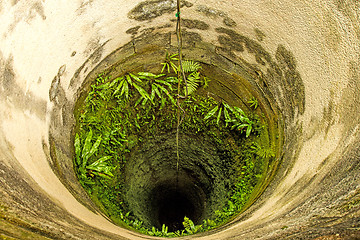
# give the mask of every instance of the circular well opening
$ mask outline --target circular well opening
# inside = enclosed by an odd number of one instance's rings
[[[252,153],[252,162],[242,162],[236,165],[236,161],[240,162],[240,158],[231,158],[233,154],[222,151],[225,146],[233,147],[236,142],[226,141],[227,145],[218,143],[207,134],[207,142],[200,138],[199,134],[183,134],[180,139],[180,153],[182,157],[179,172],[176,169],[176,146],[173,132],[160,133],[156,132],[154,136],[142,138],[141,145],[135,134],[130,134],[125,146],[132,151],[123,160],[125,164],[122,172],[114,172],[115,178],[120,183],[116,185],[116,195],[112,195],[114,199],[122,198],[118,205],[125,209],[123,214],[136,219],[135,223],[141,222],[144,227],[154,227],[161,229],[165,224],[170,232],[184,229],[183,222],[185,216],[189,218],[196,224],[202,224],[204,220],[211,220],[215,218],[215,211],[224,209],[230,186],[235,177],[230,178],[237,167],[236,171],[254,165],[254,161],[261,152]],[[211,91],[212,95],[217,96],[218,105],[223,102],[245,109],[250,107],[245,103],[240,101],[240,96],[248,99],[255,98],[256,94],[248,90],[249,85],[245,78],[236,78],[237,75],[230,75],[217,66],[206,62],[202,62],[202,73],[207,76],[211,76],[210,87],[205,91]],[[146,56],[150,57],[157,64],[143,65],[142,61],[134,63],[138,56],[132,55],[116,64],[107,72],[108,76],[120,76],[129,73],[123,69],[129,68],[135,74],[140,71],[156,71],[159,67],[153,56],[163,58],[164,50],[153,49],[149,51],[156,54],[142,53],[141,59],[146,60]],[[263,162],[253,171],[261,172],[259,182],[252,190],[254,192],[248,200],[244,209],[255,200],[257,195],[263,191],[270,179],[262,176],[269,175],[267,166],[268,162]],[[240,81],[245,87],[240,89],[236,88],[239,92],[239,96],[230,91],[232,82],[218,82],[217,79],[225,79]],[[273,140],[270,135],[266,139],[264,147],[271,144]],[[257,112],[267,112],[262,105],[257,110]],[[91,81],[87,81],[83,88],[90,88]],[[185,49],[184,51],[190,59],[192,55]],[[209,96],[203,90],[202,95]],[[115,106],[109,104],[110,109]],[[121,64],[121,69],[116,67]],[[230,208],[228,212],[234,212]],[[243,148],[239,147],[239,152]],[[113,211],[109,207],[108,211]],[[215,53],[209,52],[210,55]]]

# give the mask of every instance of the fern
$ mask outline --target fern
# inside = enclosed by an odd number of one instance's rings
[[[189,234],[194,234],[200,231],[202,227],[202,225],[195,225],[192,220],[185,216],[184,218],[183,225],[185,229],[185,231]]]
[[[198,71],[201,67],[200,63],[192,61],[193,60],[186,60],[182,62],[183,71],[186,73]]]
[[[231,125],[231,130],[236,129],[241,132],[245,131],[246,133],[246,137],[249,137],[253,129],[255,122],[250,119],[245,113],[243,110],[237,107],[230,107],[228,104],[224,103],[220,103],[222,104],[216,106],[205,115],[204,120],[206,120],[212,117],[216,117],[216,122],[218,126],[220,122],[222,114],[223,114],[225,121],[225,126],[226,128],[230,122]],[[233,116],[230,116],[230,112],[231,114]]]
[[[163,67],[161,71],[162,74],[166,68],[168,73],[170,73],[172,68],[175,74],[178,72],[178,66],[172,61],[176,61],[178,60],[177,56],[179,55],[177,54],[170,55],[168,54],[170,53],[166,52],[165,62],[164,62],[160,64],[164,66]]]
[[[254,110],[256,110],[258,106],[258,100],[254,97],[252,97],[249,101],[248,99],[248,104],[249,102],[251,108],[252,106]]]
[[[214,114],[215,116],[215,114],[218,110],[219,106],[215,106],[212,110],[210,110],[204,118],[204,120],[206,120],[213,116]]]
[[[204,89],[208,87],[209,86],[209,82],[212,81],[207,77],[203,77],[203,87]]]
[[[222,102],[220,105],[215,106],[213,109],[208,112],[204,118],[204,120],[206,120],[216,115],[216,122],[219,127],[219,125],[220,121],[222,113],[223,113],[225,120],[225,127],[227,127],[228,123],[232,121],[231,116],[230,118],[229,112],[228,110],[232,111],[232,108],[227,104]],[[217,112],[217,116],[216,114]]]
[[[88,159],[97,151],[101,141],[101,137],[100,135],[94,144],[93,146],[91,143],[93,134],[91,128],[87,135],[82,151],[81,158],[80,162],[82,167],[85,167],[87,164]]]
[[[251,148],[255,153],[257,155],[262,158],[266,158],[275,157],[275,154],[271,147],[266,148],[268,147],[261,146],[256,143],[255,144],[251,146]]]
[[[108,179],[112,179],[110,178],[113,177],[112,171],[114,167],[110,167],[106,161],[110,159],[112,157],[110,156],[104,156],[86,167],[86,169],[90,171],[90,175],[95,175],[103,177]]]
[[[155,105],[154,101],[156,97],[158,97],[162,103],[161,105],[162,107],[165,103],[166,99],[163,95],[164,93],[175,106],[176,102],[170,93],[173,90],[172,85],[173,81],[174,83],[174,77],[168,77],[163,80],[160,78],[164,76],[167,74],[160,74],[156,75],[152,73],[148,72],[139,72],[137,77],[141,80],[147,81],[150,86],[150,94],[138,85],[134,83],[132,84],[139,93],[141,95],[137,102],[135,103],[135,107],[136,106],[141,103],[143,106],[147,103],[149,102]]]
[[[194,72],[190,74],[187,79],[187,85],[188,93],[189,95],[195,92],[199,86],[200,80],[200,73],[198,72]],[[184,87],[185,90],[183,91],[186,91],[186,87]]]
[[[125,96],[125,99],[128,99],[130,95],[130,90],[129,92],[130,87],[134,87],[139,93],[142,97],[146,99],[150,99],[150,97],[145,90],[136,83],[134,82],[138,82],[141,83],[142,81],[143,76],[142,75],[138,76],[134,74],[130,73],[127,74],[127,75],[117,78],[114,81],[118,84],[113,94],[115,97],[120,91],[119,97],[124,96]],[[159,76],[155,75],[153,75],[157,77]]]
[[[98,137],[94,144],[92,144],[93,133],[91,129],[86,136],[83,146],[81,148],[81,142],[80,138],[78,134],[76,134],[75,139],[74,145],[75,149],[75,161],[78,166],[78,170],[80,174],[80,179],[82,183],[89,184],[95,184],[92,180],[88,178],[88,175],[92,177],[95,175],[110,179],[113,177],[112,171],[115,169],[107,164],[109,163],[105,162],[112,157],[110,156],[105,156],[97,160],[91,164],[88,164],[88,159],[92,156],[98,151],[102,138],[101,136]]]
[[[210,219],[206,219],[208,220],[203,220],[203,228],[208,230],[213,228],[217,225],[215,221]]]
[[[241,108],[237,107],[229,108],[229,110],[234,114],[235,118],[228,120],[225,121],[233,124],[232,125],[231,129],[236,129],[241,132],[245,131],[246,133],[246,137],[249,137],[252,131],[253,131],[253,127],[255,123],[255,122],[250,119]]]

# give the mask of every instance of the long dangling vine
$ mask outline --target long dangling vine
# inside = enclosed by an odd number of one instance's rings
[[[179,170],[179,163],[180,159],[179,152],[179,132],[180,126],[184,118],[186,113],[184,109],[181,107],[180,103],[180,99],[186,99],[188,96],[188,91],[187,80],[184,72],[182,60],[182,43],[181,26],[180,5],[180,0],[177,0],[177,11],[176,15],[177,19],[176,30],[177,37],[178,51],[178,63],[179,67],[178,76],[179,81],[178,82],[177,106],[177,128],[176,132],[177,158],[177,173]],[[180,88],[181,80],[180,82],[181,77],[183,78],[185,86],[185,96],[181,96],[180,92],[181,86]],[[182,111],[182,116],[181,114]]]

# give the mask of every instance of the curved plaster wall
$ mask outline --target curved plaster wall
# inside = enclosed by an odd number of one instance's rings
[[[231,1],[195,0],[183,3],[182,15],[185,31],[185,48],[197,47],[215,54],[229,73],[238,74],[243,71],[251,75],[263,108],[271,108],[278,116],[282,147],[278,152],[277,159],[281,163],[273,180],[260,197],[249,209],[229,224],[215,230],[185,238],[194,239],[354,239],[360,238],[360,169],[359,102],[360,80],[360,3],[354,0],[310,1]],[[74,122],[72,112],[81,87],[86,85],[86,77],[114,62],[156,46],[174,46],[175,6],[170,0],[149,2],[133,1],[69,1],[14,0],[0,2],[0,201],[0,236],[21,239],[146,239],[152,238],[117,227],[101,214],[77,182],[72,166],[72,130]],[[154,36],[163,36],[159,42]]]

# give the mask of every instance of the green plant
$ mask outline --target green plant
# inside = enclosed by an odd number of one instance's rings
[[[179,230],[175,232],[168,232],[168,227],[164,224],[163,223],[161,230],[158,229],[154,227],[152,227],[151,231],[147,231],[147,234],[151,236],[166,237],[173,237],[182,236],[184,235],[184,231],[179,231]]]
[[[129,97],[129,89],[130,87],[134,87],[139,93],[142,97],[146,99],[150,99],[150,97],[146,91],[135,82],[141,83],[142,81],[139,77],[134,74],[130,73],[129,73],[124,76],[117,78],[113,81],[114,84],[114,82],[118,84],[117,87],[113,93],[115,96],[120,92],[119,96],[124,96],[127,100]]]
[[[243,110],[237,107],[232,107],[234,108],[230,108],[231,111],[234,115],[236,117],[225,121],[232,123],[232,125],[231,129],[236,129],[241,132],[245,130],[246,128],[246,137],[249,137],[255,123],[255,122],[250,119],[245,113]]]
[[[275,154],[273,150],[269,147],[260,146],[259,144],[255,143],[251,146],[251,148],[254,152],[256,154],[260,157],[263,158],[275,157]]]
[[[202,229],[202,225],[195,225],[192,220],[185,216],[184,218],[183,225],[185,229],[185,231],[189,234],[194,234],[198,232]]]
[[[255,111],[257,109],[258,105],[258,100],[254,97],[252,97],[249,101],[248,99],[248,103],[250,104],[250,108],[251,106]]]
[[[182,65],[184,73],[191,73],[186,77],[187,81],[187,84],[188,85],[184,86],[184,92],[188,91],[187,92],[187,94],[190,95],[194,93],[198,88],[199,87],[201,82],[200,79],[200,73],[198,70],[202,69],[200,63],[189,60],[184,60],[182,63]]]
[[[214,220],[208,219],[204,220],[203,219],[203,223],[202,225],[204,230],[209,230],[217,226],[217,224]]]
[[[195,92],[198,88],[201,81],[200,80],[200,73],[198,72],[192,72],[187,78],[187,84],[188,94],[190,95]],[[186,85],[184,88],[184,91],[186,91]]]
[[[164,80],[160,79],[162,77],[166,74],[162,74],[156,75],[152,73],[148,72],[139,72],[138,74],[139,78],[148,81],[148,82],[150,86],[150,96],[141,95],[141,96],[135,105],[136,105],[142,101],[142,106],[143,104],[144,106],[149,99],[152,104],[154,104],[154,100],[156,96],[161,100],[162,106],[164,105],[166,100],[162,95],[162,93],[166,95],[173,104],[176,105],[176,102],[169,92],[173,90],[172,85],[174,79],[172,78],[165,78]]]
[[[185,60],[182,62],[183,70],[185,73],[194,72],[195,72],[201,69],[201,66],[199,62],[195,62],[191,60]]]
[[[104,72],[100,74],[99,74],[97,78],[96,79],[96,84],[102,84],[108,81],[111,77],[111,76],[106,75],[106,73]]]
[[[227,123],[231,121],[232,120],[229,114],[229,110],[232,111],[233,111],[231,107],[227,104],[223,102],[220,103],[220,104],[216,106],[211,110],[208,112],[204,118],[204,120],[206,120],[214,116],[218,116],[216,118],[216,123],[219,127],[219,125],[222,113],[224,114],[225,122],[227,127]]]
[[[219,126],[222,114],[223,112],[225,123],[225,127],[227,127],[229,122],[230,124],[231,122],[231,129],[236,129],[242,133],[245,129],[246,135],[246,137],[249,137],[251,133],[256,122],[252,120],[247,116],[243,110],[238,107],[232,107],[227,104],[223,102],[222,102],[209,111],[204,118],[204,120],[206,120],[212,117],[216,116],[216,124]]]
[[[131,214],[124,198],[123,193],[124,181],[123,176],[128,154],[135,147],[149,137],[157,137],[162,134],[174,131],[177,127],[176,103],[174,99],[177,94],[180,79],[173,73],[178,71],[175,64],[170,62],[176,60],[176,55],[167,55],[167,65],[163,64],[162,73],[156,74],[148,72],[128,73],[113,79],[105,74],[100,74],[79,111],[78,127],[74,143],[76,152],[75,160],[77,173],[81,183],[93,198],[98,200],[101,209],[105,209],[105,214],[120,225],[125,224],[145,234],[162,237],[178,237],[205,231],[220,225],[239,212],[248,199],[256,183],[257,176],[261,173],[260,168],[255,162],[264,155],[251,148],[249,142],[256,142],[257,135],[249,133],[255,132],[258,121],[256,116],[249,117],[239,108],[230,106],[224,102],[219,102],[196,89],[208,86],[209,79],[200,72],[201,67],[200,63],[184,60],[184,66],[187,77],[189,96],[183,100],[181,106],[187,113],[180,127],[182,134],[202,136],[213,140],[214,144],[224,146],[225,150],[232,153],[223,157],[229,160],[229,164],[234,164],[234,171],[237,177],[233,177],[228,189],[228,197],[223,208],[218,210],[212,219],[205,219],[201,225],[195,225],[190,218],[184,218],[184,230],[169,232],[167,226],[163,225],[160,229],[149,227],[137,218],[135,214]],[[241,134],[231,129],[236,129],[247,134]],[[179,89],[183,92],[183,84]]]
[[[74,145],[75,149],[75,160],[78,167],[78,170],[80,174],[80,179],[83,183],[88,184],[94,184],[92,178],[96,175],[104,178],[111,179],[113,176],[112,172],[114,169],[114,167],[108,165],[107,161],[112,157],[110,156],[106,156],[102,157],[90,164],[88,164],[88,160],[97,152],[100,144],[102,140],[101,136],[98,137],[94,144],[92,144],[92,140],[93,134],[92,130],[90,129],[84,142],[83,147],[81,147],[81,142],[80,138],[78,134],[76,134],[75,139]]]
[[[160,64],[164,66],[163,67],[161,71],[162,74],[166,68],[168,73],[172,72],[171,71],[171,68],[176,74],[178,71],[178,66],[172,61],[178,61],[179,59],[177,58],[178,54],[177,53],[172,55],[170,55],[167,51],[166,53],[165,62]]]
[[[210,83],[211,79],[205,76],[203,78],[203,87],[206,88],[209,86],[209,81]]]

